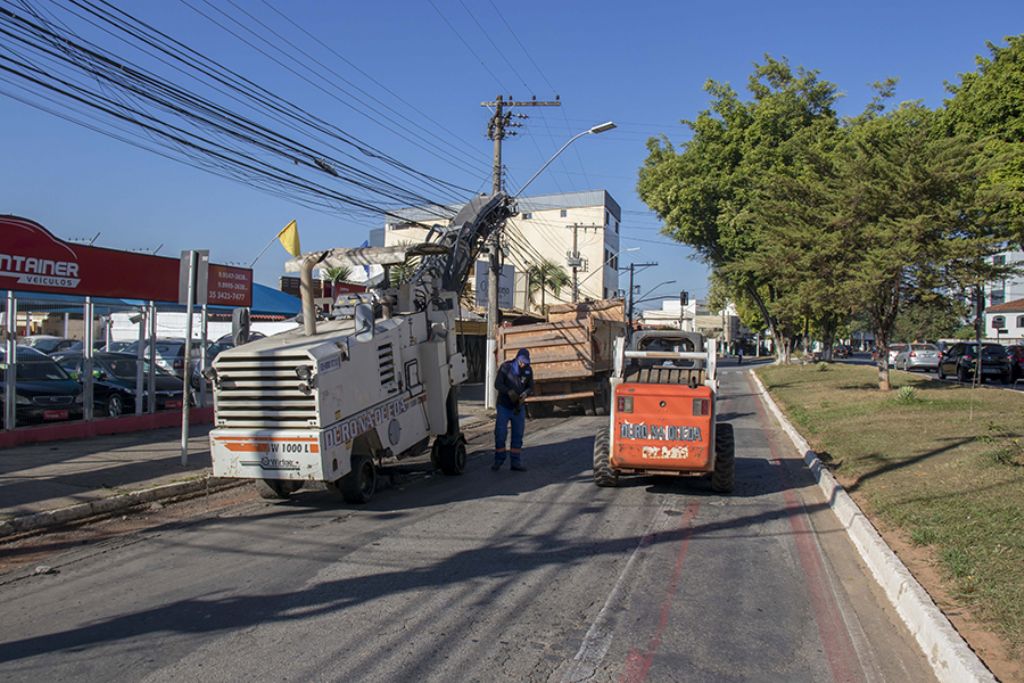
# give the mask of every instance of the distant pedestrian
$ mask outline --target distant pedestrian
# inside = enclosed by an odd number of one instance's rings
[[[742,346],[740,346],[737,350],[737,355],[738,365],[742,365],[744,352]]]
[[[497,393],[497,414],[495,428],[495,457],[491,469],[496,471],[500,469],[507,455],[511,454],[511,470],[516,471],[527,471],[522,462],[521,453],[526,418],[525,399],[533,390],[533,381],[529,350],[521,348],[513,360],[504,362],[498,370],[495,382]],[[511,424],[511,447],[506,450],[506,441],[509,424]]]

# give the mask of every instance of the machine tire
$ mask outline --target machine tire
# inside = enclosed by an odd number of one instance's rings
[[[376,468],[371,458],[364,454],[353,454],[351,460],[352,470],[337,482],[337,488],[346,502],[356,504],[364,504],[370,501],[375,491],[377,476]]]
[[[711,488],[717,493],[729,493],[733,490],[735,474],[735,445],[733,427],[731,423],[716,423],[716,433],[715,450],[716,456],[714,470],[711,477]]]
[[[256,489],[261,498],[268,500],[287,500],[291,494],[298,490],[301,486],[301,482],[296,482],[284,480],[264,479],[255,479],[255,485]]]
[[[618,482],[618,474],[612,467],[610,461],[610,454],[609,433],[607,427],[598,431],[594,439],[593,462],[594,483],[600,487],[615,487]]]
[[[434,448],[437,454],[436,461],[443,474],[450,476],[455,476],[460,475],[464,472],[466,464],[467,456],[465,443],[461,439],[452,444],[446,444],[435,439]]]
[[[552,406],[546,402],[532,402],[526,404],[527,416],[532,419],[539,419],[549,417],[552,415],[553,411]]]
[[[610,408],[610,388],[606,380],[602,380],[600,388],[595,399],[595,414],[601,416],[608,415]]]
[[[107,400],[107,414],[111,417],[118,417],[124,414],[124,400],[118,393],[112,393]]]

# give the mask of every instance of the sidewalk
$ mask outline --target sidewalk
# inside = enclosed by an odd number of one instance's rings
[[[202,490],[210,479],[209,425],[194,426],[189,442],[188,467],[182,467],[180,461],[180,429],[172,428],[22,446],[0,450],[0,536],[77,519],[154,500],[190,493],[189,489]],[[482,385],[466,385],[461,391],[460,410],[463,429],[480,425],[487,420],[482,404]],[[61,515],[48,515],[57,510],[63,510]]]

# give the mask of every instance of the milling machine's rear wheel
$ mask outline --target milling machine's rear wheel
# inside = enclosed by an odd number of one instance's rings
[[[445,443],[438,437],[432,447],[432,461],[445,475],[453,476],[462,474],[465,468],[467,457],[465,443],[460,439],[452,443]]]
[[[612,467],[610,463],[610,447],[609,442],[610,438],[608,428],[604,427],[595,435],[593,457],[593,471],[595,484],[600,487],[613,487],[617,485],[618,479],[618,474]]]
[[[262,479],[258,479],[254,482],[258,493],[261,498],[271,500],[283,500],[288,499],[290,495],[301,488],[302,482],[291,481],[286,480]]]
[[[339,480],[331,485],[342,497],[347,503],[362,504],[369,502],[375,492],[377,476],[376,468],[371,457],[363,454],[352,454],[351,459],[352,470]]]
[[[720,493],[730,493],[734,488],[735,465],[735,448],[733,426],[729,423],[716,423],[715,451],[716,455],[714,470],[711,477],[711,486],[713,491]]]

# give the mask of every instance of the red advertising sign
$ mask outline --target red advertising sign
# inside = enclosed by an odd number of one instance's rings
[[[179,259],[148,255],[64,242],[33,221],[15,216],[0,216],[0,289],[24,292],[41,292],[85,296],[137,299],[176,303],[178,296]],[[210,264],[207,304],[240,307],[252,306],[253,281],[251,269]]]

